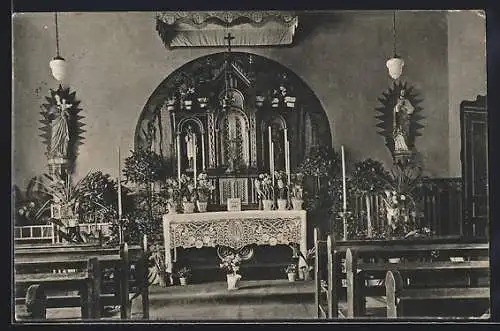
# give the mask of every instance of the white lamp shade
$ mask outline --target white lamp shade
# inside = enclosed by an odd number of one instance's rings
[[[404,60],[398,57],[393,57],[386,62],[386,65],[388,69],[390,77],[394,79],[398,79],[401,76],[404,64]]]
[[[56,57],[51,60],[49,64],[52,72],[53,77],[57,80],[60,81],[64,80],[64,79],[66,75],[67,64],[63,57]]]

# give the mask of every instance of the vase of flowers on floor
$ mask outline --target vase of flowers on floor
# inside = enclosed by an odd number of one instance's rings
[[[303,202],[304,202],[303,197],[303,174],[301,173],[296,173],[292,178],[292,182],[289,189],[291,202],[293,210],[302,210]]]
[[[295,282],[297,273],[297,265],[295,264],[289,264],[285,269],[286,274],[287,272],[288,281],[291,282]]]
[[[238,273],[242,259],[238,254],[230,254],[222,259],[222,263],[220,264],[220,268],[226,272],[227,286],[228,290],[234,290],[238,289],[240,280],[242,276]]]
[[[198,177],[196,188],[197,198],[196,204],[199,212],[207,212],[208,200],[212,193],[215,188],[212,184],[208,179],[207,173],[200,173]]]
[[[287,193],[288,195],[286,184],[285,186],[285,182],[286,174],[282,171],[276,171],[275,174],[276,184],[277,182],[276,188],[277,202],[278,210],[287,210]]]
[[[180,285],[183,286],[187,285],[188,283],[189,278],[191,275],[191,270],[185,266],[177,271],[177,276],[179,280]]]
[[[195,208],[196,194],[195,186],[193,180],[188,176],[183,174],[180,179],[181,193],[183,209],[183,213],[193,213]]]
[[[274,196],[273,191],[272,180],[269,174],[259,174],[258,178],[255,181],[255,188],[258,196],[262,203],[263,210],[272,210]]]

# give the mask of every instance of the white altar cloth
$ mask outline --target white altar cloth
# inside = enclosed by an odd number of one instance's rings
[[[235,249],[239,249],[250,244],[275,246],[273,245],[294,243],[299,244],[300,250],[305,257],[307,250],[307,233],[306,210],[297,211],[293,210],[277,211],[248,210],[232,212],[227,211],[184,214],[164,214],[163,219],[163,226],[165,245],[165,259],[167,272],[171,273],[173,269],[173,264],[176,260],[176,247],[189,248],[194,247],[198,248],[207,247],[225,246]],[[305,260],[299,259],[299,267],[306,266]]]

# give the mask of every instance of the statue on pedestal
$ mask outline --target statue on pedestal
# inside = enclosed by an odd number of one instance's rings
[[[51,125],[51,136],[49,154],[52,158],[67,158],[67,154],[69,139],[69,133],[68,122],[69,114],[68,109],[72,107],[72,104],[66,103],[66,99],[62,98],[57,94],[55,94],[56,106],[50,109],[49,115],[52,120]]]
[[[413,113],[415,109],[411,102],[406,98],[404,89],[400,90],[400,95],[393,109],[394,117],[394,130],[393,132],[395,148],[395,152],[404,152],[408,151],[408,139],[410,132],[410,117]]]
[[[188,162],[188,169],[193,170],[195,166],[194,162],[196,155],[195,157],[197,150],[197,139],[195,131],[194,133],[191,126],[187,126],[187,132],[185,138],[186,147],[186,151]]]

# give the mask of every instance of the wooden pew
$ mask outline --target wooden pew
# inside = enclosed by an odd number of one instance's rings
[[[448,276],[443,280],[449,283],[456,281],[460,275],[469,285],[477,282],[477,271],[484,271],[488,272],[489,264],[487,260],[488,254],[488,244],[471,243],[439,244],[410,243],[406,245],[399,245],[375,247],[365,246],[346,250],[346,262],[348,318],[364,316],[366,312],[366,296],[383,296],[385,292],[383,287],[367,287],[366,282],[370,276],[384,278],[387,271],[392,270],[398,270],[402,273],[407,284],[417,285],[425,287],[434,286],[426,276],[429,272],[436,271],[447,272]],[[441,261],[428,261],[432,251],[440,251]],[[386,260],[391,257],[403,257],[403,261],[399,263],[390,263]],[[450,262],[449,257],[462,257],[464,262]]]
[[[81,269],[83,261],[91,257],[97,257],[101,263],[101,270],[113,269],[115,278],[112,282],[102,282],[101,305],[120,305],[121,319],[127,319],[131,318],[131,308],[130,301],[140,294],[143,305],[143,318],[148,319],[149,315],[148,262],[146,239],[144,240],[143,247],[139,246],[128,247],[125,243],[120,247],[102,247],[85,244],[71,245],[57,245],[46,247],[24,248],[16,249],[14,261],[16,270],[22,272],[28,270],[42,270],[46,272],[55,269]],[[55,307],[78,306],[77,297],[62,297],[48,298],[48,307]],[[136,267],[136,276],[133,282],[129,284],[131,264]],[[16,295],[16,303],[23,304],[23,298]],[[132,285],[133,298],[129,300],[130,285]]]
[[[315,284],[315,306],[317,318],[327,318],[329,319],[338,317],[338,302],[335,287],[335,272],[336,268],[334,264],[335,259],[334,240],[331,235],[328,236],[326,241],[319,240],[319,229],[315,227],[314,232],[315,264],[314,270],[315,274],[314,278]],[[326,254],[326,261],[323,260]],[[326,267],[326,278],[325,275],[325,265]]]
[[[27,309],[33,319],[45,319],[46,315],[47,301],[46,291],[49,289],[73,289],[80,290],[80,301],[82,309],[82,319],[99,319],[100,315],[100,297],[101,273],[98,258],[95,257],[88,259],[86,268],[83,272],[63,273],[33,273],[17,274],[15,277],[15,286],[27,286],[25,302]]]
[[[388,271],[386,275],[385,281],[387,304],[387,318],[407,317],[408,313],[404,308],[408,302],[418,302],[421,306],[432,305],[432,301],[440,300],[444,304],[454,301],[473,300],[478,302],[485,301],[489,303],[490,295],[490,287],[459,287],[437,288],[406,288],[400,271]],[[432,268],[431,263],[427,266],[421,268]],[[481,267],[480,266],[468,266],[472,268]],[[487,265],[482,267],[490,269]],[[480,263],[485,261],[476,261]]]

